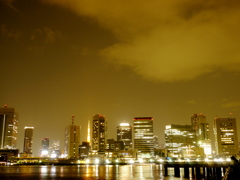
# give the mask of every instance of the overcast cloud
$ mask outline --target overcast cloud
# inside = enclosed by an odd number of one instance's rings
[[[180,0],[182,1],[174,0],[170,1],[156,0],[149,1],[137,0],[128,1],[124,0],[120,0],[116,1],[108,0],[101,1],[97,0],[43,0],[44,2],[56,4],[72,10],[80,15],[91,17],[97,20],[102,27],[109,29],[115,34],[119,42],[100,51],[100,54],[107,58],[111,62],[130,67],[137,73],[148,79],[164,81],[186,80],[193,79],[204,74],[213,72],[218,69],[225,71],[240,71],[240,34],[239,36],[240,27],[239,23],[240,19],[240,13],[239,9],[240,1],[234,0],[224,1],[226,0]]]

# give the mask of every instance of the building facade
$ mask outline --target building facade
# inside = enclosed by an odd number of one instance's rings
[[[79,155],[80,159],[84,159],[88,158],[88,157],[90,150],[90,143],[88,142],[82,142],[82,145],[79,146]]]
[[[45,137],[47,138],[43,138],[41,141],[41,150],[40,151],[41,157],[48,157],[49,155],[49,138]]]
[[[59,156],[61,155],[60,148],[60,141],[58,140],[53,140],[50,147],[50,157],[55,158],[61,157]]]
[[[24,156],[29,157],[31,157],[33,153],[32,149],[33,147],[33,133],[34,127],[25,127],[24,130],[24,141],[23,152]]]
[[[74,159],[78,157],[79,155],[80,136],[80,127],[81,126],[72,124],[72,125],[67,126],[65,129],[65,140],[64,153],[67,158]]]
[[[165,148],[167,149],[168,155],[166,155],[170,157],[181,158],[196,158],[197,156],[202,154],[202,152],[199,152],[199,151],[196,140],[195,130],[194,130],[192,125],[178,125],[170,124],[172,125],[167,125],[165,128]]]
[[[104,116],[103,116],[99,114],[95,114],[97,115],[93,116],[92,127],[92,141],[91,143],[92,147],[92,151],[95,152],[104,152],[106,148],[107,134],[107,122]]]
[[[204,153],[206,157],[212,157],[212,152],[211,143],[209,127],[209,123],[207,123],[206,118],[202,113],[200,114],[193,114],[191,117],[191,121],[194,131],[195,129],[196,139],[197,145],[204,150]]]
[[[122,123],[118,126],[117,127],[117,141],[123,141],[124,146],[124,150],[132,150],[132,126],[129,125],[129,123]]]
[[[236,118],[215,118],[214,123],[214,127],[213,127],[215,138],[215,145],[216,155],[224,157],[229,157],[238,155],[238,138],[237,131]]]
[[[5,108],[0,108],[0,149],[16,149],[17,136],[18,132],[18,114],[14,108],[8,108],[6,104],[4,107]]]
[[[134,149],[138,151],[138,157],[147,158],[148,158],[154,155],[154,151],[153,134],[153,118],[151,117],[136,117],[133,119],[133,123],[134,133],[133,131],[134,137]]]

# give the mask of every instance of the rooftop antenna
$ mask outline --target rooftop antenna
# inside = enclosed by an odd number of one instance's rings
[[[74,117],[76,116],[72,115],[72,125],[74,125]]]

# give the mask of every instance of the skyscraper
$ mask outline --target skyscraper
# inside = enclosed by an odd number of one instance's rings
[[[32,156],[33,139],[33,131],[34,127],[25,127],[24,130],[24,142],[23,151],[24,155],[29,157]]]
[[[50,151],[50,157],[54,158],[58,158],[60,155],[60,141],[58,140],[53,140],[51,144]]]
[[[154,153],[153,134],[153,118],[151,117],[135,117],[133,122],[134,132],[134,149],[137,149],[138,151],[138,155],[141,157],[151,157]]]
[[[122,123],[118,126],[117,127],[117,141],[123,141],[124,146],[124,150],[131,150],[132,148],[132,126],[129,125],[129,123]]]
[[[194,158],[198,156],[198,155],[202,153],[197,151],[198,150],[196,142],[196,139],[195,130],[194,130],[192,125],[180,125],[170,124],[172,125],[167,125],[165,129],[165,148],[166,148],[168,152],[168,156],[175,157]]]
[[[14,108],[8,108],[6,104],[4,108],[0,108],[0,149],[15,149],[16,147],[16,143],[18,131],[18,115]]]
[[[75,159],[76,158],[79,156],[79,152],[80,138],[80,126],[78,125],[74,125],[74,116],[72,116],[72,124],[66,127],[65,130],[65,155],[69,158]]]
[[[49,155],[49,138],[43,138],[41,142],[41,156],[46,157],[50,156]]]
[[[210,138],[209,123],[207,123],[206,118],[202,113],[200,114],[193,114],[191,117],[191,121],[193,128],[195,131],[196,137],[196,141],[197,145],[201,148],[203,148],[204,152],[204,153],[207,157],[211,157],[212,155],[211,142]]]
[[[99,114],[95,114],[97,115],[93,116],[92,131],[92,151],[99,152],[104,152],[106,147],[107,135],[107,122],[104,116],[103,116]]]
[[[214,123],[214,129],[213,127],[215,138],[215,145],[216,155],[220,156],[225,157],[235,156],[239,154],[238,151],[238,138],[237,131],[236,118],[215,118]]]

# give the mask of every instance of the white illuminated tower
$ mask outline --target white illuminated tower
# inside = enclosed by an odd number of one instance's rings
[[[33,152],[32,153],[33,141],[33,131],[34,127],[25,127],[24,130],[24,143],[23,150],[24,156],[31,157]]]
[[[0,108],[0,149],[15,149],[16,147],[16,143],[18,131],[18,114],[15,110],[14,108],[8,108],[6,104],[4,108]]]
[[[74,125],[74,114],[72,117],[72,124],[66,127],[65,130],[65,154],[67,158],[69,158],[73,159],[78,158],[79,154],[80,136],[80,126],[78,125]]]
[[[134,125],[133,124],[134,130],[134,147],[135,151],[137,148],[139,157],[146,158],[153,156],[154,152],[153,133],[153,118],[151,117],[135,117],[133,121]]]

